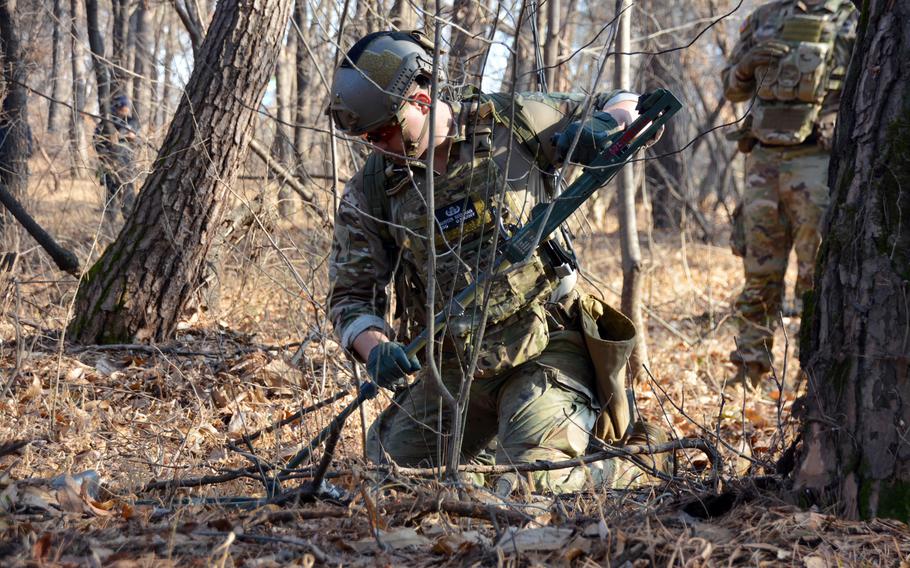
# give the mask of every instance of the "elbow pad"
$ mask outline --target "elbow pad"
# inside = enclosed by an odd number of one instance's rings
[[[588,165],[605,149],[611,145],[616,135],[621,131],[617,122],[607,111],[596,111],[587,122],[576,121],[572,123],[563,131],[553,136],[553,142],[557,151],[558,159],[562,162],[566,162],[569,149],[577,133],[581,131],[574,151],[570,161],[576,163]]]

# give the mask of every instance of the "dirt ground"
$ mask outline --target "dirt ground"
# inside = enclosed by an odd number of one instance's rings
[[[266,491],[257,470],[223,483],[217,480],[254,463],[262,467],[287,461],[354,396],[355,369],[333,338],[324,311],[329,231],[313,223],[302,209],[279,221],[268,235],[256,227],[231,245],[219,280],[188,309],[174,341],[165,345],[80,346],[67,343],[64,334],[78,280],[55,270],[34,243],[26,245],[13,270],[0,274],[0,444],[0,562],[7,566],[283,566],[288,565],[439,566],[472,565],[677,566],[906,566],[910,560],[910,534],[904,524],[889,521],[847,522],[816,510],[801,510],[779,488],[775,465],[795,438],[791,408],[802,387],[797,354],[798,318],[784,318],[773,348],[780,385],[764,395],[722,394],[721,384],[733,374],[727,357],[735,342],[731,306],[742,283],[741,265],[726,247],[694,242],[682,233],[641,233],[646,266],[644,286],[650,373],[634,387],[640,414],[681,438],[702,438],[718,448],[724,465],[713,469],[702,452],[678,451],[674,480],[633,491],[602,491],[558,496],[521,494],[505,502],[481,487],[458,490],[436,480],[371,470],[362,459],[364,428],[389,400],[383,394],[348,421],[328,475],[337,499],[289,506],[251,502]],[[33,174],[32,207],[39,221],[88,266],[115,234],[101,223],[101,192],[91,180],[76,181]],[[618,307],[621,284],[619,238],[614,226],[598,233],[581,223],[577,245],[585,268],[586,286]],[[345,390],[350,394],[299,419],[294,413]],[[309,477],[317,461],[304,461],[299,477]],[[243,436],[265,429],[261,436],[244,444]],[[176,487],[208,475],[194,487]]]

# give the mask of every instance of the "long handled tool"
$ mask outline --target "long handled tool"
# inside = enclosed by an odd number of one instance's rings
[[[459,293],[447,308],[440,311],[434,318],[434,332],[443,332],[450,317],[463,315],[466,308],[472,304],[488,279],[527,259],[538,246],[579,208],[599,188],[607,184],[638,150],[645,146],[682,106],[673,94],[664,89],[659,89],[640,97],[637,107],[640,116],[623,131],[617,134],[613,142],[591,163],[586,166],[582,175],[551,203],[542,203],[535,207],[531,220],[519,229],[507,242],[494,261],[492,268]],[[360,386],[358,396],[349,404],[314,438],[292,458],[277,478],[282,478],[308,458],[314,449],[335,433],[340,431],[348,417],[364,402],[377,396],[379,387],[370,380]],[[429,340],[428,331],[424,330],[405,347],[409,356],[417,354]],[[322,480],[313,480],[317,487]]]

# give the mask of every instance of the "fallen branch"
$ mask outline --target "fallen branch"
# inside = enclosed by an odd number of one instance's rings
[[[115,351],[136,351],[151,354],[164,354],[178,356],[229,357],[241,354],[260,351],[281,351],[301,345],[301,342],[291,342],[280,345],[254,345],[238,348],[229,353],[222,351],[199,351],[183,349],[175,347],[163,347],[154,345],[138,344],[120,344],[73,346],[67,348],[67,353],[80,353],[92,351],[106,352]]]
[[[0,457],[13,453],[26,446],[33,442],[31,440],[14,440],[16,441],[4,442],[0,445]]]
[[[297,420],[307,414],[327,406],[343,398],[349,394],[348,391],[342,391],[330,397],[308,407],[304,408],[281,420],[267,427],[248,435],[244,435],[241,440],[248,443],[256,440],[264,434],[272,432],[280,428]],[[244,451],[232,441],[228,443],[228,448],[234,451]]]
[[[79,272],[79,262],[75,254],[59,245],[54,238],[33,219],[19,202],[7,189],[4,185],[0,183],[0,202],[16,219],[49,255],[60,269],[77,276]]]
[[[557,461],[538,461],[529,463],[506,465],[481,465],[467,464],[459,467],[457,471],[466,473],[497,474],[520,472],[548,471],[569,468],[617,457],[629,457],[639,455],[650,455],[684,449],[697,449],[706,454],[713,467],[719,470],[722,466],[722,459],[714,446],[702,439],[680,439],[650,446],[634,446],[614,447],[573,459]],[[363,468],[367,471],[388,471],[403,475],[424,477],[429,476],[435,476],[439,474],[439,468],[403,468],[395,466],[374,466]]]
[[[491,520],[495,523],[505,522],[509,525],[523,524],[533,519],[532,517],[522,512],[494,506],[489,504],[474,502],[468,502],[451,499],[437,499],[430,497],[418,497],[420,498],[406,500],[384,507],[386,512],[391,514],[410,513],[418,513],[424,515],[434,513],[444,513],[456,516]]]
[[[716,448],[707,441],[700,439],[681,439],[650,446],[636,446],[610,447],[599,452],[572,459],[559,461],[538,461],[531,463],[504,465],[484,465],[466,464],[459,467],[457,471],[467,473],[496,474],[519,472],[547,471],[570,468],[616,457],[625,458],[640,455],[650,455],[684,449],[694,449],[702,451],[708,458],[715,471],[722,472],[722,459]],[[195,487],[226,482],[243,477],[261,479],[256,466],[242,469],[229,471],[222,474],[178,480],[153,481],[145,485],[140,491],[186,487]],[[381,472],[414,477],[436,477],[439,473],[439,468],[407,468],[390,465],[371,465],[360,468],[356,472],[352,469],[341,469],[325,474],[325,479],[349,476],[365,472]],[[316,473],[316,468],[298,469],[283,469],[279,476],[280,480],[309,477]]]

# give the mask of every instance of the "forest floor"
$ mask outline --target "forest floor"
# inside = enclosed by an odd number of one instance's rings
[[[354,368],[333,339],[323,311],[329,231],[306,223],[300,213],[275,225],[268,238],[259,228],[243,234],[224,258],[218,303],[210,292],[187,311],[174,341],[162,345],[80,346],[67,342],[63,334],[78,281],[55,270],[36,247],[25,251],[11,272],[0,274],[0,550],[3,566],[215,566],[356,565],[459,566],[463,565],[686,566],[907,566],[910,561],[910,533],[904,524],[888,521],[850,522],[813,509],[798,509],[776,474],[776,464],[795,439],[794,401],[804,388],[796,355],[799,319],[783,317],[774,348],[778,386],[761,395],[721,392],[733,370],[727,359],[735,337],[730,311],[742,281],[741,264],[726,247],[694,243],[677,233],[642,234],[647,265],[644,284],[650,372],[634,389],[640,414],[681,438],[699,437],[718,447],[724,466],[715,470],[698,450],[677,451],[675,480],[629,491],[599,491],[559,496],[522,494],[503,501],[479,486],[458,491],[439,481],[372,469],[362,459],[364,428],[389,400],[383,394],[348,421],[328,477],[339,499],[284,506],[245,501],[265,494],[257,471],[222,483],[211,477],[193,487],[177,487],[199,478],[288,460],[354,396]],[[38,177],[33,192],[37,219],[85,262],[113,238],[100,225],[100,198],[93,183]],[[621,281],[618,233],[583,230],[577,244],[588,276],[586,286],[617,306]],[[346,396],[297,420],[294,413],[345,390]],[[267,428],[263,435],[244,444],[242,437]],[[313,462],[303,462],[301,478],[312,472]]]

